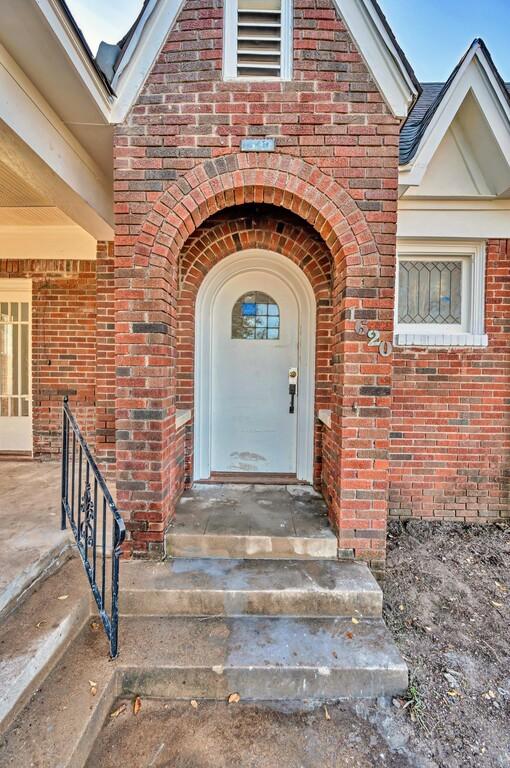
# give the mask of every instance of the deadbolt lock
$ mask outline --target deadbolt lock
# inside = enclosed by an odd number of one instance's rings
[[[290,368],[289,371],[289,388],[290,400],[289,413],[292,414],[295,412],[295,405],[294,403],[297,392],[297,384],[298,372],[297,368]]]

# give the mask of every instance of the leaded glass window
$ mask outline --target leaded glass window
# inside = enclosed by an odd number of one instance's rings
[[[439,325],[452,324],[460,325],[462,321],[462,260],[400,260],[399,268],[398,322],[405,324],[435,324]]]
[[[280,336],[280,314],[278,304],[268,295],[259,291],[253,291],[245,294],[238,299],[234,306],[232,313],[232,338],[250,340],[278,340]]]

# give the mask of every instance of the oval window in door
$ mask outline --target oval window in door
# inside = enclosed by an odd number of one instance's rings
[[[278,340],[280,336],[280,313],[278,304],[266,293],[259,291],[253,291],[242,295],[236,302],[232,311],[232,339],[255,340]]]

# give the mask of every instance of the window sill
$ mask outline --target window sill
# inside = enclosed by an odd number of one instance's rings
[[[332,411],[328,409],[319,409],[317,416],[318,420],[331,429],[331,421]]]
[[[394,344],[399,347],[408,346],[431,347],[488,347],[488,336],[485,334],[475,334],[465,333],[453,334],[409,333],[403,333],[399,332],[394,334]]]
[[[175,424],[176,430],[178,430],[189,422],[191,421],[191,409],[187,409],[183,410],[176,410]]]

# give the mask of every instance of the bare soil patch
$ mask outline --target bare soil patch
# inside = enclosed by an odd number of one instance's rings
[[[412,521],[390,524],[387,580],[385,586],[385,618],[411,670],[411,683],[407,698],[391,701],[328,704],[326,709],[311,702],[304,708],[201,702],[195,707],[187,702],[144,701],[136,717],[130,700],[120,715],[109,719],[88,762],[88,768],[116,768],[120,765],[153,768],[312,768],[370,768],[377,766],[404,768],[510,768],[510,645],[509,634],[510,574],[510,524],[486,526]]]

